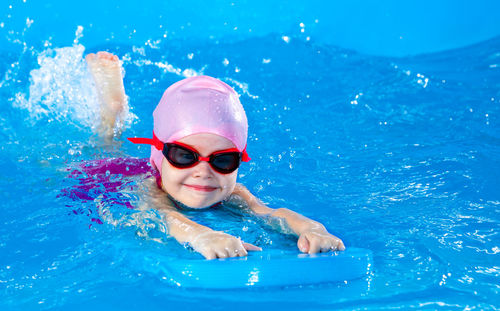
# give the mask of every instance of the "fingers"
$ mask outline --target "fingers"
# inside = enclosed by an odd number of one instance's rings
[[[222,238],[214,239],[210,241],[206,241],[207,244],[195,249],[200,253],[207,259],[224,258],[239,257],[243,257],[248,255],[247,250],[254,251],[261,251],[261,248],[252,244],[243,242],[238,238],[227,235],[223,235]]]
[[[331,251],[333,251],[337,249],[333,246],[327,245],[325,245],[320,248],[319,252],[324,253]]]
[[[200,252],[206,259],[211,260],[217,258],[216,255],[216,253],[212,250],[207,250]]]
[[[262,251],[262,248],[259,247],[249,243],[243,242],[242,243],[242,244],[245,250],[252,251]]]
[[[306,237],[305,235],[301,235],[298,240],[297,245],[300,251],[304,253],[308,253],[309,251],[309,242]]]
[[[246,250],[243,246],[239,246],[241,247],[228,248],[213,250],[212,252],[214,257],[209,258],[206,256],[204,257],[208,259],[221,258],[243,257],[248,255],[247,251]]]
[[[211,250],[206,250],[199,252],[208,260],[210,260],[218,258],[225,258],[229,257],[228,252],[225,250],[213,250],[209,249]]]
[[[321,240],[317,238],[309,238],[310,244],[308,253],[310,254],[314,254],[319,252],[321,248]]]
[[[345,247],[342,241],[339,239],[335,237],[332,240],[328,241],[329,243],[325,245],[326,246],[322,248],[321,252],[335,251],[344,251],[345,249]],[[324,251],[323,250],[324,248]]]
[[[342,241],[338,238],[330,234],[317,234],[313,232],[308,232],[300,236],[297,243],[298,247],[302,252],[310,254],[314,254],[319,252],[324,253],[331,251],[342,251],[346,249]]]
[[[305,253],[312,254],[316,253],[320,251],[321,247],[320,242],[322,241],[317,236],[306,234],[302,234],[299,238],[298,242],[297,242],[299,249],[300,250]]]
[[[226,248],[227,256],[228,257],[243,257],[248,255],[248,251],[262,251],[262,248],[259,247],[249,243],[244,242],[240,240],[238,240],[238,245],[234,245],[234,247],[230,247]],[[227,258],[225,257],[218,257],[221,258]]]
[[[338,247],[337,245],[337,250],[342,251],[346,250],[345,249],[345,246],[343,242],[344,241],[339,240]]]
[[[247,252],[242,248],[240,249],[231,249],[233,250],[226,249],[212,250],[202,251],[201,253],[206,259],[210,260],[218,258],[223,259],[221,258],[238,257],[246,256]]]
[[[215,252],[217,256],[217,258],[227,258],[229,255],[227,250],[226,249],[222,249],[220,250],[216,250]]]
[[[230,257],[243,257],[248,255],[247,251],[246,250],[242,244],[241,246],[234,249],[228,250]]]
[[[320,252],[325,253],[325,252],[334,251],[341,251],[345,250],[345,247],[343,243],[340,239],[336,238],[332,239],[330,239],[321,244]]]

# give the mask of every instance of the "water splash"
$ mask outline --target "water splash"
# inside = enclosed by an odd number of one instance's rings
[[[64,122],[73,121],[80,125],[94,129],[98,122],[99,108],[97,94],[94,83],[83,58],[84,48],[81,44],[76,46],[44,50],[38,56],[37,61],[40,68],[30,71],[30,78],[29,95],[27,100],[24,93],[17,93],[14,105],[28,111],[32,119],[36,121],[47,118],[49,122],[57,121]]]
[[[80,42],[79,41],[83,36],[83,28],[82,26],[78,26],[76,31],[75,32],[75,38],[73,42],[74,45],[76,45]]]
[[[14,106],[27,110],[33,123],[40,120],[45,120],[52,122],[70,123],[79,127],[90,129],[94,131],[100,122],[100,107],[95,84],[83,56],[85,49],[84,45],[77,44],[70,47],[48,49],[40,53],[37,58],[37,62],[40,68],[31,70],[30,75],[29,96],[20,91],[15,95]],[[128,127],[136,117],[133,113],[128,112],[119,126]],[[79,27],[76,33],[75,43],[81,38],[83,28]]]
[[[161,215],[157,210],[153,209],[139,210],[141,209],[132,209],[120,203],[126,202],[135,206],[139,206],[137,196],[132,193],[120,192],[122,193],[108,193],[101,195],[94,200],[100,217],[106,223],[119,228],[127,227],[133,229],[137,235],[143,238],[165,244],[168,237],[168,228]]]
[[[124,63],[131,63],[138,67],[147,66],[152,66],[156,67],[160,69],[165,73],[172,73],[181,77],[186,78],[196,76],[203,75],[203,68],[197,72],[195,69],[189,68],[183,69],[175,66],[165,61],[159,61],[155,62],[147,59],[140,59],[132,61],[129,54],[124,57]]]
[[[240,93],[242,93],[253,99],[257,99],[260,98],[256,95],[251,94],[248,89],[249,89],[249,85],[247,83],[243,83],[236,80],[228,77],[228,78],[223,79],[239,89]]]

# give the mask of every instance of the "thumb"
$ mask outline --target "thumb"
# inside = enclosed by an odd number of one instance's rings
[[[309,242],[306,237],[305,235],[300,235],[299,239],[298,240],[297,245],[300,251],[304,253],[307,253],[309,250]]]
[[[262,248],[259,247],[249,243],[243,242],[242,243],[243,247],[248,251],[262,251]]]

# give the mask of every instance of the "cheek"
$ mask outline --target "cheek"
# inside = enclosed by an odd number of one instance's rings
[[[172,167],[168,164],[165,160],[162,166],[162,171],[161,176],[163,189],[168,192],[168,190],[172,191],[174,187],[180,183],[185,178],[184,176],[186,172],[183,171]]]
[[[236,171],[228,175],[222,175],[221,185],[224,187],[224,192],[229,193],[231,193],[234,189],[236,184],[237,176],[237,171],[238,173],[237,169]]]

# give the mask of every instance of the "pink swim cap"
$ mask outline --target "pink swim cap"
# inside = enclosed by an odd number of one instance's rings
[[[207,76],[195,76],[175,83],[166,90],[153,113],[154,123],[154,138],[152,143],[150,160],[153,167],[161,172],[161,165],[164,157],[157,139],[163,143],[170,143],[190,135],[202,133],[209,133],[218,135],[226,138],[232,142],[240,152],[246,153],[246,147],[248,128],[248,124],[246,115],[237,93],[227,84],[217,79]]]

